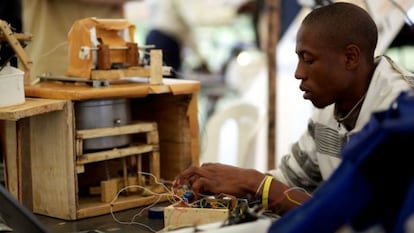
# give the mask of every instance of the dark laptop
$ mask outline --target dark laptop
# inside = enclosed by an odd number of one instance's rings
[[[5,222],[7,226],[13,229],[12,233],[45,233],[49,232],[36,217],[34,214],[25,207],[15,198],[0,184],[0,215]]]

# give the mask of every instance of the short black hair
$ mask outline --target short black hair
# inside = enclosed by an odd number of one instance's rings
[[[358,46],[362,52],[362,53],[369,61],[373,60],[378,38],[378,29],[373,19],[366,10],[354,4],[345,2],[338,2],[320,7],[313,10],[306,16],[302,22],[302,25],[311,26],[317,30],[321,30],[323,36],[330,42],[338,46],[345,46],[350,44],[354,44]]]

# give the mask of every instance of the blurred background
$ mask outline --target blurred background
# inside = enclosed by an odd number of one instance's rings
[[[202,85],[199,95],[200,151],[202,162],[214,159],[218,161],[241,166],[253,167],[261,171],[267,170],[268,106],[268,64],[266,50],[268,35],[267,19],[269,10],[265,6],[265,1],[230,0],[222,1],[170,1],[169,7],[158,6],[160,1],[144,0],[146,1],[129,1],[124,6],[125,17],[136,25],[136,41],[140,44],[149,44],[148,36],[151,31],[158,29],[174,34],[174,22],[183,24],[186,29],[179,29],[191,35],[190,41],[181,42],[181,63],[176,72],[176,78],[200,80]],[[295,35],[300,13],[306,8],[314,7],[316,3],[323,4],[324,1],[281,1],[278,16],[279,35],[274,35],[277,41],[276,56],[276,132],[276,163],[281,156],[288,151],[290,144],[296,140],[305,129],[311,109],[310,102],[303,100],[298,81],[294,77],[296,61],[295,46]],[[237,139],[242,129],[237,127],[237,122],[227,115],[228,120],[221,129],[218,138],[207,138],[207,121],[231,106],[239,104],[244,101],[257,107],[258,114],[251,126],[252,133],[244,163],[237,162],[236,154],[241,153],[241,146],[237,144]],[[404,23],[394,25],[398,34],[389,34],[388,45],[379,50],[409,70],[414,71],[414,29],[411,20],[414,16],[414,9],[404,11],[398,10],[404,17]],[[170,20],[170,26],[163,26],[161,22],[156,22],[160,14],[167,18],[166,14],[174,14],[179,20]],[[219,144],[217,159],[204,154],[213,142]],[[166,49],[163,54],[167,57],[169,52],[177,52]],[[179,38],[183,41],[189,38]]]

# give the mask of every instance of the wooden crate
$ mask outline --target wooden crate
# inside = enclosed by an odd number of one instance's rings
[[[102,160],[106,155],[111,158],[116,155],[111,151],[105,151],[105,155],[99,154],[91,154],[86,160],[81,153],[79,137],[88,137],[96,133],[100,135],[107,130],[112,134],[111,129],[92,131],[79,131],[75,129],[76,115],[74,109],[74,102],[84,100],[106,98],[127,98],[131,100],[132,115],[130,128],[120,128],[123,133],[141,126],[134,123],[145,122],[155,122],[158,130],[158,150],[151,150],[141,157],[143,161],[143,171],[151,167],[156,174],[159,170],[159,178],[172,181],[176,175],[190,165],[198,165],[199,148],[198,133],[198,120],[197,97],[200,83],[196,81],[173,80],[165,79],[163,85],[153,85],[146,83],[119,84],[101,88],[95,88],[85,85],[74,83],[65,83],[54,81],[41,82],[34,85],[25,87],[26,96],[48,99],[61,99],[65,106],[58,111],[32,116],[24,120],[28,127],[22,128],[23,141],[17,143],[24,148],[25,156],[24,170],[17,169],[27,174],[17,179],[11,176],[7,177],[7,189],[12,188],[15,196],[21,201],[25,200],[25,205],[35,213],[68,220],[73,220],[110,213],[110,203],[103,202],[100,195],[88,197],[82,194],[84,179],[96,178],[89,166],[99,165],[107,161],[115,161],[122,158]],[[111,210],[116,211],[152,204],[158,200],[158,196],[152,195],[131,195],[121,195]],[[5,145],[7,163],[12,165],[17,162],[12,148],[17,148],[15,142],[11,141]],[[131,147],[121,151],[121,157],[136,157],[126,154],[142,152],[143,149],[132,143]],[[159,153],[159,167],[145,163],[152,156],[154,151]],[[6,170],[7,174],[14,174],[14,166],[7,166]],[[157,192],[161,192],[159,185],[149,185],[151,189]],[[122,162],[116,166],[123,167]],[[150,139],[150,133],[146,133]],[[118,147],[116,154],[120,151]]]
[[[224,222],[229,216],[229,209],[223,208],[224,209],[201,208],[191,208],[187,206],[181,202],[178,202],[164,208],[164,227],[168,230],[172,230],[183,227],[190,227],[199,225],[204,224],[216,222]]]

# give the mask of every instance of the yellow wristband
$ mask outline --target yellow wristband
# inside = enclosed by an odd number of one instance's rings
[[[268,201],[270,186],[273,179],[273,177],[271,176],[266,176],[266,179],[264,183],[264,186],[262,194],[262,204],[265,209],[268,209]]]

